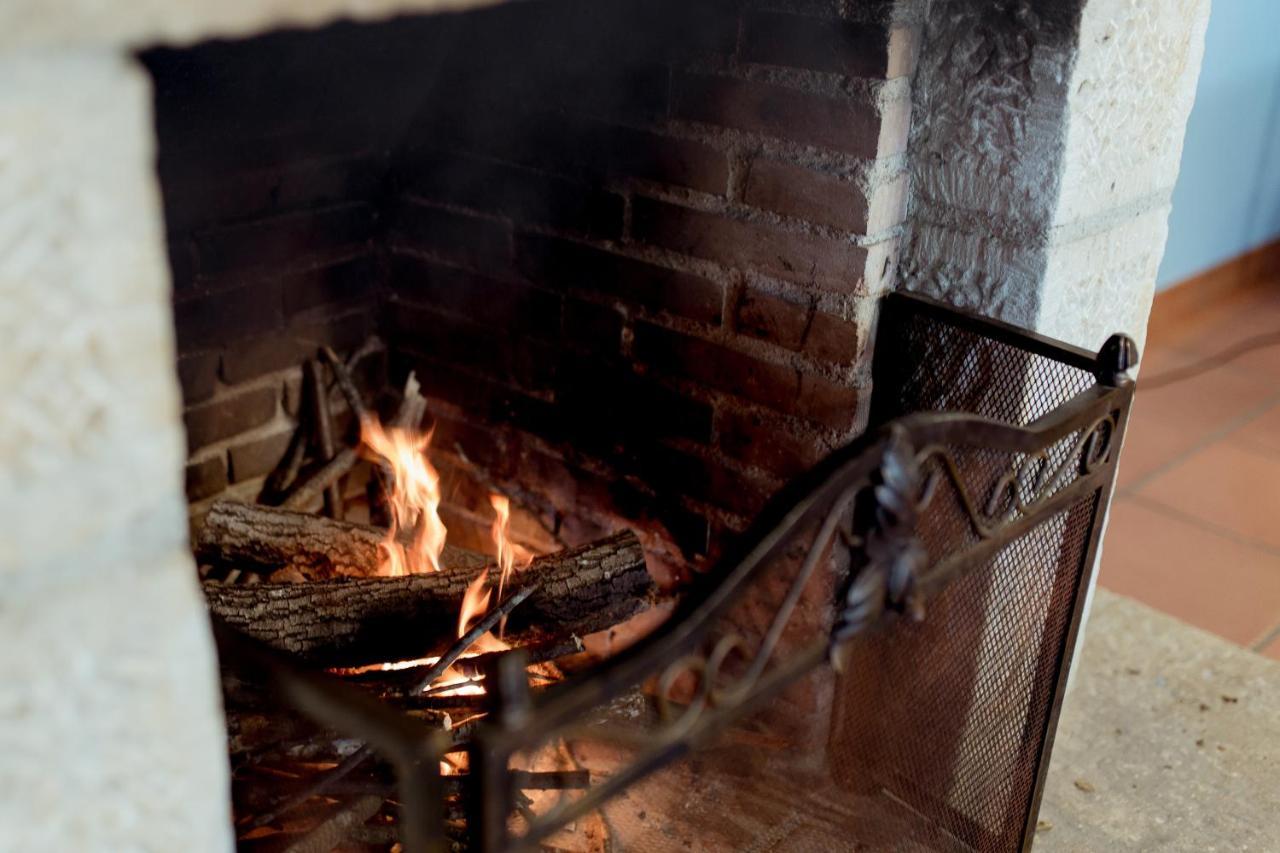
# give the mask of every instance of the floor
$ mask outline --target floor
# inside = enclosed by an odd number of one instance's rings
[[[1150,853],[1229,853],[1280,850],[1280,787],[1275,784],[1276,767],[1280,766],[1280,663],[1269,661],[1130,600],[1099,590],[1073,680],[1062,710],[1037,825],[1033,853]]]
[[[1280,331],[1280,279],[1229,300],[1178,328],[1154,328],[1143,357],[1134,411],[1121,458],[1119,481],[1103,555],[1099,584],[1243,646],[1280,660],[1280,341],[1253,350],[1205,372],[1158,387],[1161,375],[1200,363],[1249,338]]]

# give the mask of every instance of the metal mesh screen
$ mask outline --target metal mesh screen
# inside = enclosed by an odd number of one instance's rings
[[[1030,803],[1097,496],[1092,494],[1010,542],[981,568],[959,578],[931,601],[924,622],[897,619],[855,642],[843,676],[819,667],[755,713],[720,732],[714,743],[637,781],[600,810],[600,829],[618,849],[647,853],[681,850],[828,853],[835,851],[1004,851],[1018,849]],[[555,751],[561,766],[588,769],[593,781],[606,779],[637,758],[625,748],[580,732]],[[748,611],[778,602],[777,590],[766,582],[723,626],[750,638],[759,619]],[[830,600],[829,582],[818,579],[807,600]],[[553,839],[558,849],[574,849],[575,837],[566,832]],[[580,835],[587,823],[579,820],[572,829]],[[547,807],[531,801],[534,812]]]
[[[899,620],[858,644],[839,689],[829,759],[836,777],[899,800],[963,847],[979,850],[1016,850],[1031,805],[1046,728],[1100,495],[1094,492],[1005,545],[985,566],[952,582],[930,605],[923,623]],[[874,418],[877,422],[916,412],[964,411],[1015,425],[1028,425],[1094,384],[1094,377],[1083,366],[1050,358],[936,312],[899,302],[884,313],[877,343]],[[922,518],[919,532],[933,562],[981,541],[955,491],[942,489]],[[945,447],[975,494],[987,494],[1000,477],[1023,466],[1024,457],[983,448]],[[1067,462],[1082,435],[1075,433],[1056,442],[1044,454],[1049,468]]]
[[[949,322],[946,316],[908,307],[909,303],[890,303],[882,315],[876,346],[873,418],[876,424],[914,412],[968,412],[1010,424],[1027,425],[1089,387],[1096,381],[1088,370],[1031,352],[1014,344],[991,338],[980,330]]]
[[[837,779],[875,788],[901,801],[970,850],[1017,850],[1035,784],[1039,757],[1096,502],[1096,494],[1046,520],[1002,549],[986,566],[955,581],[932,602],[924,622],[899,621],[858,644],[841,688],[829,759]]]

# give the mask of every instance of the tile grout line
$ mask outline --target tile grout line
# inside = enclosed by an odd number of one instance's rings
[[[1235,532],[1168,506],[1154,499],[1141,496],[1138,492],[1152,482],[1219,441],[1229,440],[1231,435],[1269,412],[1280,403],[1280,395],[1273,395],[1209,433],[1190,447],[1123,488],[1116,490],[1115,500],[1131,500],[1137,505],[1175,521],[1183,523],[1268,555],[1280,557],[1280,549],[1241,536]],[[1156,346],[1178,357],[1192,359],[1191,363],[1213,357],[1213,353],[1206,354],[1191,346],[1184,336],[1180,341]],[[1233,360],[1215,368],[1233,377],[1245,380],[1261,380],[1267,372],[1243,366]],[[1280,636],[1279,621],[1257,639],[1243,646],[1258,654]],[[1255,447],[1247,442],[1238,445],[1250,450],[1270,455],[1272,451],[1264,447]]]
[[[1236,448],[1251,453],[1263,456],[1280,458],[1280,449],[1270,447],[1264,443],[1256,440],[1245,440],[1228,436],[1224,440]]]
[[[1280,392],[1267,398],[1261,403],[1234,418],[1210,433],[1186,450],[1116,492],[1116,498],[1136,496],[1136,492],[1157,478],[1167,473],[1204,449],[1264,415],[1280,402]],[[1123,457],[1123,447],[1121,453]]]
[[[1209,375],[1216,371],[1220,370],[1235,378],[1254,382],[1269,381],[1274,378],[1265,370],[1237,365],[1238,358],[1218,365],[1202,374],[1186,378],[1191,379]],[[1227,346],[1214,353],[1203,353],[1198,350],[1184,347],[1180,345],[1154,345],[1157,350],[1164,350],[1190,359],[1184,367],[1188,367],[1212,358]],[[1183,369],[1179,367],[1165,369]],[[1137,381],[1141,381],[1140,375]]]
[[[1249,646],[1250,650],[1260,653],[1273,641],[1280,638],[1280,622],[1266,632],[1261,639]]]
[[[1231,530],[1164,504],[1153,499],[1138,495],[1131,495],[1126,498],[1152,511],[1156,511],[1173,519],[1197,527],[1202,530],[1219,536],[1240,545],[1245,546],[1274,557],[1280,557],[1280,548],[1272,545],[1247,538]]]
[[[1161,342],[1150,340],[1145,341],[1144,351],[1151,349],[1163,350],[1190,360],[1189,365],[1213,360],[1228,348],[1251,336],[1237,337],[1222,341],[1209,352],[1204,352],[1205,342],[1195,343],[1197,336],[1205,333],[1205,322],[1201,319],[1178,330],[1171,336],[1176,342]],[[1238,357],[1221,363],[1210,369],[1206,375],[1220,369],[1237,378],[1259,381],[1272,381],[1274,377],[1269,370],[1239,364],[1239,357],[1246,355],[1247,351],[1240,353]],[[1210,331],[1215,323],[1221,324],[1231,321],[1238,314],[1252,314],[1246,300],[1231,306],[1226,306],[1213,317],[1207,318]],[[1280,277],[1267,282],[1280,284]],[[1266,288],[1260,288],[1255,294],[1263,292]],[[1193,332],[1193,327],[1200,331]]]

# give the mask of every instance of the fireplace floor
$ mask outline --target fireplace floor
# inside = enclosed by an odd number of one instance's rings
[[[605,821],[619,849],[644,853],[684,849],[720,853],[762,853],[787,851],[821,853],[844,850],[961,851],[969,849],[932,828],[901,802],[886,794],[851,795],[826,773],[769,766],[765,761],[744,761],[745,750],[729,746],[701,752],[637,783],[603,808]],[[577,750],[584,767],[619,766],[626,759],[608,748],[598,747]]]

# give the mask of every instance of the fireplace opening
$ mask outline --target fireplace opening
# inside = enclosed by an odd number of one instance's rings
[[[285,446],[299,402],[300,360],[319,342],[349,353],[374,333],[384,342],[391,387],[415,369],[438,421],[434,443],[525,487],[564,544],[584,542],[627,519],[643,519],[650,554],[673,579],[717,556],[779,485],[848,440],[866,420],[868,339],[874,296],[893,272],[896,227],[902,219],[911,34],[867,10],[863,20],[826,20],[724,0],[697,4],[545,0],[480,10],[148,51],[142,56],[155,81],[160,170],[175,287],[175,309],[190,451],[189,493],[198,514],[217,494],[251,495]]]
[[[863,432],[924,411],[974,412],[1018,429],[1053,418],[1066,401],[1098,384],[1094,354],[1022,340],[1010,329],[943,316],[924,303],[880,320],[872,411],[872,331],[895,273],[906,200],[906,147],[917,28],[880,3],[824,8],[807,1],[542,0],[143,51],[152,80],[188,450],[187,485],[193,544],[220,643],[238,845],[243,849],[709,850],[1005,849],[1033,812],[1046,737],[1112,466],[1128,398],[1114,386],[1044,427],[1056,474],[1023,470],[1028,452],[1006,434],[961,424],[998,449],[949,457],[950,429],[912,421],[895,433]],[[898,574],[871,588],[887,557],[979,573],[942,589],[934,624],[916,628],[924,596]],[[948,461],[980,480],[932,503],[936,527],[906,550],[889,528],[914,525]],[[1001,494],[985,522],[964,515],[966,488]],[[904,434],[930,467],[903,486]],[[889,486],[907,503],[884,509]],[[964,525],[987,524],[973,542]]]

